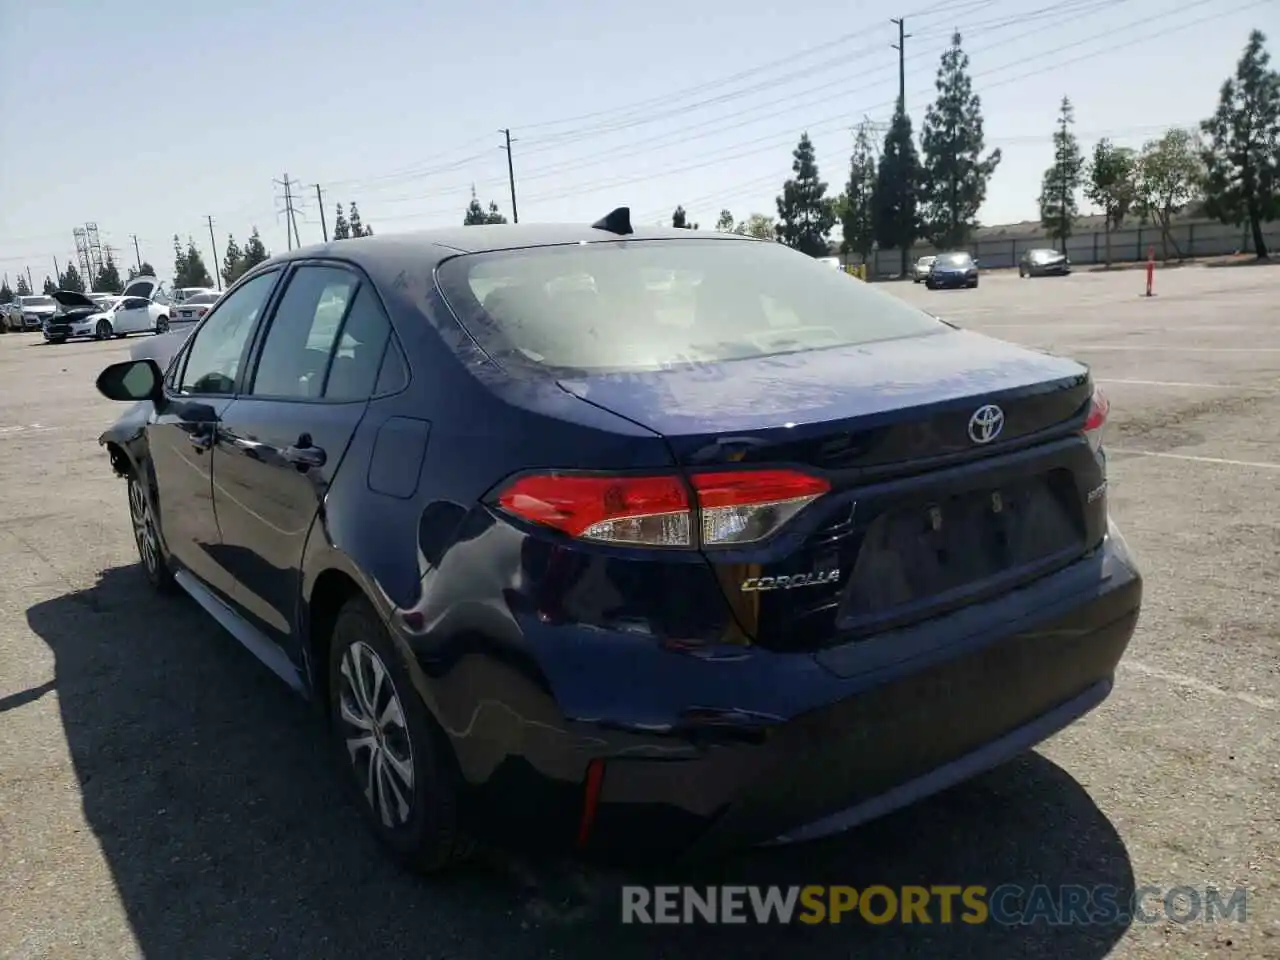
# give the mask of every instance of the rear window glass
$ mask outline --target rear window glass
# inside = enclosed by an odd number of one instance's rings
[[[211,304],[217,301],[220,295],[215,293],[199,293],[187,298],[184,303],[195,305]]]
[[[965,266],[971,264],[971,256],[966,253],[955,253],[951,254],[945,254],[938,257],[936,262],[941,265],[950,267]]]
[[[713,363],[794,353],[937,332],[948,329],[937,320],[893,296],[779,244],[701,239],[575,244],[459,256],[443,263],[438,271],[442,289],[465,326],[487,352],[501,362],[531,365],[560,375],[653,371],[677,365]]]

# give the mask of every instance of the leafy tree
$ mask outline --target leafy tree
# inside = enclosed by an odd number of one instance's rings
[[[123,291],[123,284],[112,255],[108,253],[104,266],[95,280],[93,288],[95,292],[100,292],[118,294]]]
[[[1162,137],[1145,143],[1137,161],[1137,205],[1144,218],[1159,225],[1161,230],[1162,256],[1167,259],[1170,242],[1180,258],[1181,252],[1171,234],[1171,219],[1197,196],[1204,179],[1200,144],[1195,132],[1180,128],[1171,128]]]
[[[876,180],[876,157],[870,126],[864,122],[858,127],[850,163],[850,176],[844,192],[838,205],[842,231],[841,251],[845,253],[857,253],[865,263],[873,250],[874,236],[873,204]]]
[[[754,213],[749,215],[746,221],[739,222],[733,229],[734,233],[762,240],[773,240],[777,239],[776,222],[773,218],[761,213]]]
[[[188,269],[186,259],[186,253],[180,243],[179,237],[175,233],[173,240],[175,260],[174,264],[173,285],[177,287],[194,286],[185,281]]]
[[[732,213],[726,209],[721,209],[715,228],[717,232],[726,233],[730,233],[734,231],[735,222]]]
[[[345,216],[342,203],[336,204],[336,213],[332,235],[333,240],[349,239],[351,236],[350,226]]]
[[[1074,124],[1074,109],[1068,97],[1064,96],[1060,105],[1058,127],[1053,136],[1054,150],[1054,164],[1044,173],[1039,201],[1041,221],[1049,236],[1061,243],[1062,252],[1066,253],[1066,241],[1071,235],[1078,212],[1077,193],[1083,180],[1084,160],[1077,139],[1071,129]]]
[[[131,267],[128,270],[127,281],[130,282],[141,276],[157,276],[156,270],[149,262],[143,261],[138,269]]]
[[[1096,143],[1088,168],[1084,191],[1088,199],[1103,211],[1105,235],[1105,263],[1109,267],[1112,261],[1111,238],[1112,231],[1120,227],[1136,200],[1136,179],[1137,165],[1135,152],[1128,148],[1116,146],[1105,138]]]
[[[828,236],[836,222],[835,203],[825,195],[828,185],[820,179],[812,142],[805,131],[793,153],[792,169],[795,176],[784,183],[782,193],[776,200],[779,221],[775,227],[776,236],[788,246],[814,257],[827,255],[828,249]]]
[[[0,303],[5,304],[10,303],[15,295],[13,290],[9,286],[6,278],[0,286]]]
[[[50,277],[46,274],[42,290],[45,296],[50,295],[58,290],[58,284]],[[21,283],[20,285],[20,293],[21,291]]]
[[[74,263],[69,263],[59,279],[59,289],[80,292],[86,292],[85,282]]]
[[[26,277],[19,273],[17,280],[17,286],[16,293],[20,296],[27,296],[32,294],[31,288]]]
[[[349,213],[350,233],[352,238],[359,238],[367,235],[363,227],[360,215],[356,204],[353,200],[349,206]]]
[[[1253,30],[1233,76],[1223,84],[1216,113],[1200,125],[1203,133],[1211,139],[1202,156],[1207,174],[1205,181],[1206,212],[1223,222],[1239,226],[1247,221],[1252,233],[1256,255],[1261,260],[1269,257],[1261,224],[1280,217],[1280,73],[1269,69],[1270,57],[1264,46],[1266,38],[1259,30]]]
[[[962,246],[977,225],[976,216],[985,199],[988,184],[1001,159],[1001,151],[996,149],[983,158],[984,138],[980,97],[973,92],[968,57],[961,48],[961,34],[955,31],[949,49],[943,53],[936,80],[937,100],[928,108],[921,132],[922,164],[922,218],[927,235],[940,250]]]
[[[507,219],[500,213],[496,203],[491,201],[487,211],[480,205],[473,186],[471,200],[464,217],[463,225],[500,224],[507,224]]]
[[[223,281],[229,288],[244,273],[244,260],[243,253],[233,235],[229,234],[222,266],[220,272]]]
[[[918,185],[921,175],[919,158],[915,147],[911,121],[900,100],[885,139],[877,170],[872,213],[874,238],[881,248],[896,248],[900,251],[901,275],[907,276],[910,250],[919,235],[918,202]]]
[[[243,250],[241,274],[242,275],[257,265],[269,259],[270,254],[263,244],[257,227],[253,226],[251,235]]]

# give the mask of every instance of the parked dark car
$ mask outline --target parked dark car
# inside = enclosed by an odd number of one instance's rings
[[[1029,250],[1023,254],[1019,261],[1019,276],[1023,278],[1041,276],[1062,276],[1069,275],[1071,271],[1070,259],[1063,253],[1056,250],[1046,248]]]
[[[282,254],[257,267],[220,298],[163,370],[152,358],[113,364],[97,379],[101,394],[134,404],[100,439],[124,480],[144,573],[158,590],[182,589],[327,718],[337,761],[376,834],[397,857],[422,870],[441,868],[464,854],[470,837],[576,849],[584,856],[702,857],[765,841],[805,839],[840,831],[1003,763],[1081,717],[1106,698],[1138,618],[1143,582],[1108,512],[1103,430],[1109,408],[1084,365],[958,329],[776,243],[675,229],[632,229],[625,209],[589,226],[490,225],[345,241]]]
[[[924,284],[930,289],[937,289],[963,287],[976,288],[979,283],[979,264],[970,254],[961,252],[939,254],[930,268]]]

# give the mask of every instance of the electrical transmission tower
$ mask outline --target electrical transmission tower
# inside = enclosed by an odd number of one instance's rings
[[[94,278],[100,276],[105,266],[105,260],[98,227],[96,222],[88,222],[85,228],[90,267],[90,274],[85,280],[91,289]]]
[[[87,287],[91,287],[91,264],[87,232],[86,227],[75,227],[73,233],[75,243],[77,267]]]
[[[283,211],[276,211],[284,214],[286,218],[286,229],[288,249],[291,250],[302,245],[300,239],[297,226],[296,211],[300,203],[298,188],[301,184],[295,179],[291,179],[286,171],[280,180],[272,180],[275,184],[283,189],[283,197],[276,197],[277,201],[283,199],[284,207]]]

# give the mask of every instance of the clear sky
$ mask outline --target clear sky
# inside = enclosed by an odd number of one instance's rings
[[[31,269],[37,286],[74,253],[73,227],[93,220],[123,265],[134,262],[132,234],[163,276],[172,271],[172,235],[192,236],[210,260],[209,215],[221,250],[230,231],[241,243],[255,224],[272,251],[286,247],[279,180],[286,172],[301,184],[300,234],[305,244],[322,238],[314,184],[322,185],[330,226],[334,203],[356,201],[365,222],[382,234],[461,222],[473,181],[480,199],[511,213],[500,127],[511,127],[520,218],[524,221],[583,221],[626,203],[645,223],[666,219],[679,203],[705,228],[727,207],[740,219],[754,211],[771,214],[800,132],[808,128],[833,194],[845,178],[854,122],[888,119],[897,87],[896,17],[907,17],[906,101],[918,130],[949,33],[960,28],[985,110],[987,143],[1004,151],[980,218],[989,224],[1033,218],[1059,99],[1071,96],[1085,152],[1102,135],[1137,147],[1169,125],[1191,125],[1212,112],[1220,84],[1232,71],[1252,26],[1265,30],[1280,61],[1280,0],[899,0],[809,0],[801,5],[762,0],[426,3],[407,0],[222,0],[209,4],[132,0],[0,0],[0,273]]]

